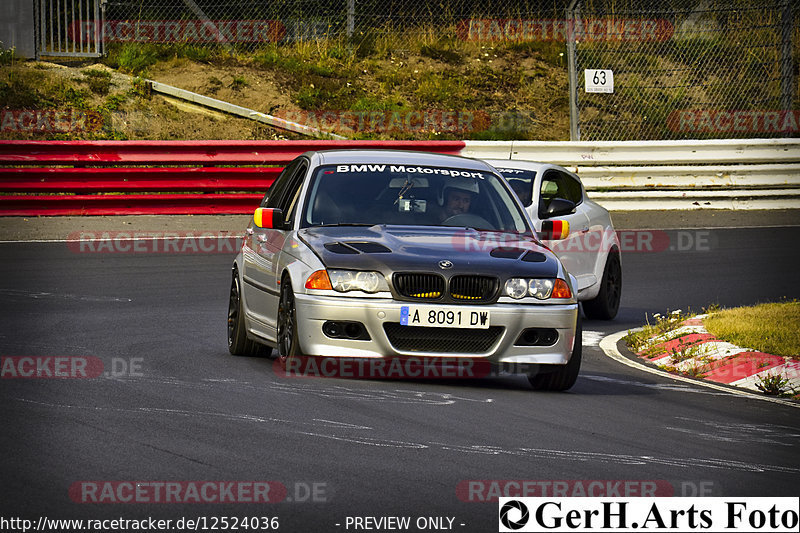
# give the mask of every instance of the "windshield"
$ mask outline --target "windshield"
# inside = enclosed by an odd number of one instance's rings
[[[525,207],[531,206],[532,201],[532,195],[534,180],[536,175],[536,171],[530,170],[497,167],[497,171],[504,176]]]
[[[357,224],[374,225],[378,224],[469,227],[482,230],[525,233],[529,231],[523,215],[507,187],[499,177],[493,173],[455,168],[378,164],[334,165],[320,167],[313,178],[301,223],[302,227],[325,225]]]

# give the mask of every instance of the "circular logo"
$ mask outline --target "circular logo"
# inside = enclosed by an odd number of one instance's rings
[[[444,269],[448,269],[452,268],[453,264],[451,261],[447,260],[440,260],[438,264],[440,268]]]
[[[529,510],[525,504],[517,500],[512,500],[505,503],[500,510],[500,521],[506,529],[516,530],[520,529],[526,525],[529,519]],[[515,521],[511,520],[507,515],[513,510],[517,510],[520,515],[519,520]]]

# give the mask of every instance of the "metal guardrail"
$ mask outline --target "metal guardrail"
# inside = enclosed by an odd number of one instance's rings
[[[484,158],[545,161],[566,166],[632,165],[639,166],[662,165],[725,165],[743,163],[753,164],[758,163],[800,162],[800,139],[729,139],[725,140],[583,142],[512,141],[508,142],[478,141],[467,141],[467,145],[462,154],[469,157]]]
[[[221,141],[0,141],[0,165],[96,165],[113,166],[126,164],[151,165],[263,165],[284,164],[306,151],[346,148],[351,149],[396,149],[428,151],[460,155],[465,145],[464,141],[332,141],[328,140],[288,141],[254,141],[226,140]]]
[[[545,161],[561,164],[578,172],[592,198],[612,210],[673,209],[711,208],[740,209],[800,208],[800,139],[757,139],[753,140],[605,142],[373,141],[0,141],[0,215],[203,214],[245,214],[251,212],[284,164],[305,151],[341,148],[360,149],[372,148],[417,150],[485,158]]]
[[[302,134],[316,138],[345,140],[346,137],[294,122],[220,100],[151,80],[147,81],[153,91],[222,111],[245,118],[267,124],[273,127]]]
[[[194,191],[212,192],[217,191],[243,191],[263,193],[272,183],[283,167],[259,167],[237,168],[201,167],[173,168],[112,168],[0,168],[0,189],[7,192],[26,193],[97,193],[126,192],[163,192],[184,190],[190,188]]]
[[[725,187],[747,189],[761,188],[766,189],[797,186],[800,175],[800,163],[784,163],[782,164],[763,164],[696,166],[683,165],[679,166],[582,166],[577,169],[585,186],[589,189],[623,189],[628,191],[660,189],[673,189],[705,187]]]
[[[564,166],[578,173],[591,197],[609,210],[696,209],[763,209],[786,208],[800,209],[800,139],[761,139],[739,140],[726,140],[589,142],[544,142],[530,141],[494,142],[468,141],[462,154],[468,157],[552,162]]]
[[[247,214],[253,211],[284,165],[305,151],[340,148],[363,149],[398,149],[428,151],[459,155],[465,144],[460,141],[53,141],[0,141],[0,216],[116,215],[121,214]]]

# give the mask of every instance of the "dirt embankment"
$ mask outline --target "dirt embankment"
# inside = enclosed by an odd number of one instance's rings
[[[0,66],[0,108],[3,112],[0,139],[268,139],[301,138],[296,134],[147,91],[146,78],[262,112],[338,132],[352,138],[443,139],[463,138],[564,140],[568,138],[567,73],[556,61],[535,51],[481,47],[445,53],[429,46],[416,51],[384,51],[361,57],[347,50],[342,60],[334,51],[321,54],[286,47],[250,56],[225,57],[202,61],[177,56],[156,60],[134,76],[120,72],[128,70],[112,57],[102,60],[108,64],[21,62]],[[469,116],[466,128],[451,125],[450,116]],[[370,116],[371,123],[353,126],[353,117]]]

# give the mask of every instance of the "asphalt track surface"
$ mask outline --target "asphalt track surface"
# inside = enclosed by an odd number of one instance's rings
[[[647,313],[719,304],[728,306],[799,297],[800,227],[697,230],[682,236],[668,231],[670,246],[659,252],[630,252],[623,257],[624,287],[621,313],[612,323],[585,321],[584,362],[577,384],[567,393],[534,393],[522,376],[504,376],[478,380],[393,381],[279,377],[269,357],[239,358],[227,354],[225,325],[231,254],[78,254],[62,243],[9,243],[0,245],[0,354],[7,356],[95,356],[113,373],[96,379],[7,379],[0,381],[2,428],[0,432],[0,516],[29,518],[148,518],[278,516],[281,532],[346,531],[347,516],[411,516],[412,528],[417,517],[451,517],[453,530],[467,532],[497,531],[498,504],[472,501],[456,491],[467,480],[560,480],[656,480],[677,496],[797,496],[800,473],[800,421],[797,409],[680,383],[632,369],[607,358],[596,345],[597,337],[641,324]],[[289,490],[285,501],[267,504],[75,503],[68,494],[74,483],[89,481],[278,481]],[[305,489],[317,484],[316,499]]]

